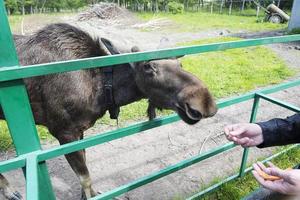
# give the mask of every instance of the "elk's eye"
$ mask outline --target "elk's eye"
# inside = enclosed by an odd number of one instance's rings
[[[151,70],[151,66],[150,63],[146,63],[144,66],[144,70],[146,71]]]
[[[148,63],[144,64],[144,72],[150,75],[155,75],[155,74],[157,71],[156,66],[152,64]]]

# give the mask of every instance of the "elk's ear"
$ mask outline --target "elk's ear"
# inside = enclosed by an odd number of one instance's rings
[[[132,54],[133,53],[138,52],[140,52],[140,51],[139,47],[135,46],[134,45],[131,49]]]
[[[169,47],[171,47],[171,45],[170,41],[167,37],[163,37],[160,39],[160,43],[157,47],[157,49],[165,49]]]
[[[99,49],[100,53],[102,56],[111,55],[111,53],[110,52],[101,40],[102,38],[99,40]]]
[[[134,63],[130,63],[130,66],[134,69],[139,65],[140,65],[144,62],[136,62]],[[140,50],[137,46],[133,46],[131,49],[131,52],[134,53],[136,52],[140,52]]]
[[[120,51],[113,45],[111,41],[105,38],[101,38],[99,42],[100,43],[100,47],[102,51],[108,53],[105,55],[109,55],[120,54]]]

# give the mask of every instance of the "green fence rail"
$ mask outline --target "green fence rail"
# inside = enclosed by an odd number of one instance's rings
[[[20,66],[17,56],[7,18],[5,11],[3,0],[0,0],[0,25],[1,29],[0,36],[0,103],[6,118],[11,136],[13,140],[17,153],[17,157],[0,163],[0,173],[20,168],[23,168],[26,178],[26,198],[32,200],[51,200],[55,199],[47,168],[45,161],[49,159],[131,135],[139,133],[142,131],[179,121],[181,119],[175,114],[147,122],[143,122],[119,129],[101,134],[78,141],[66,144],[47,150],[42,150],[37,133],[27,93],[22,79],[37,76],[64,72],[97,67],[102,67],[131,62],[146,60],[172,57],[176,56],[200,53],[253,46],[285,42],[300,41],[300,35],[295,35],[265,38],[247,40],[177,48],[161,50],[109,56],[59,62],[26,66]],[[224,145],[182,161],[178,163],[124,185],[92,198],[92,200],[101,199],[110,199],[187,167],[211,157],[234,148],[236,146],[232,143],[228,143]],[[262,99],[286,108],[295,112],[300,112],[300,108],[265,95],[300,85],[300,80],[295,80],[290,82],[285,83],[261,90],[217,102],[219,109],[253,99],[254,99],[250,122],[255,122],[256,115],[259,105],[259,100]],[[214,190],[223,184],[247,173],[252,168],[246,168],[249,148],[244,150],[239,172],[189,198],[194,199]],[[286,150],[266,159],[265,161],[273,158],[290,149],[299,146],[295,145]]]

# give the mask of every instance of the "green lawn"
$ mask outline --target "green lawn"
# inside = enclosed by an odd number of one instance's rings
[[[262,31],[278,29],[283,29],[287,27],[287,24],[277,24],[261,22],[261,19],[257,20],[256,16],[242,16],[222,14],[212,14],[205,12],[189,12],[181,14],[159,13],[155,14],[151,13],[137,13],[138,17],[142,19],[147,21],[152,19],[161,18],[165,18],[174,21],[178,26],[166,27],[167,30],[172,31],[192,32],[196,32],[214,29],[224,29],[232,31],[244,30],[245,31]]]
[[[293,70],[288,69],[286,65],[277,55],[267,48],[262,46],[256,46],[258,47],[253,47],[206,53],[193,56],[187,56],[182,59],[184,69],[191,72],[197,76],[207,84],[216,98],[243,93],[261,86],[278,83],[288,77],[294,74]],[[238,40],[238,38],[226,37],[220,37],[218,38],[201,40],[180,44],[181,45],[196,45],[208,43],[222,42]]]

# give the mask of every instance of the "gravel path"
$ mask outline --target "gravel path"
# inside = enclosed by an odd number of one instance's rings
[[[96,191],[106,191],[129,182],[182,160],[210,150],[227,142],[222,133],[224,125],[231,123],[244,122],[249,120],[252,102],[250,101],[222,109],[212,119],[206,119],[193,126],[179,122],[142,132],[138,134],[87,149],[87,161]],[[130,192],[124,195],[122,199],[154,199],[172,199],[176,197],[185,197],[199,190],[203,185],[208,184],[217,177],[224,177],[236,172],[239,167],[242,155],[242,148],[236,147],[235,149],[209,159]],[[111,26],[101,27],[95,26],[93,21],[85,22],[78,22],[68,17],[67,21],[77,25],[96,35],[104,36],[117,42],[120,37],[125,38],[119,45],[125,47],[134,44],[139,46],[143,49],[156,49],[162,41],[167,42],[163,46],[173,46],[179,42],[218,36],[223,30],[217,30],[200,33],[165,33],[158,30],[151,32],[142,32],[129,26],[121,31],[118,27]],[[73,200],[80,199],[80,187],[77,179],[63,156],[47,162],[49,167],[57,198],[63,200]],[[286,61],[289,66],[296,69],[300,68],[300,52],[294,48],[299,44],[277,44],[268,46]],[[259,121],[277,117],[285,117],[293,113],[281,108],[262,101],[258,116]],[[299,86],[271,95],[300,107]],[[24,180],[21,170],[5,173],[10,181],[21,193],[25,194]],[[258,158],[271,155],[274,149],[270,148],[263,149],[251,148],[249,157],[250,163]],[[259,34],[240,34],[239,37],[251,38],[261,36],[268,33]],[[87,134],[99,133],[103,128],[96,126],[89,130]],[[13,156],[14,152],[8,152],[0,156],[5,159]],[[44,144],[44,148],[51,148],[55,144]],[[117,127],[109,127],[113,129]]]

